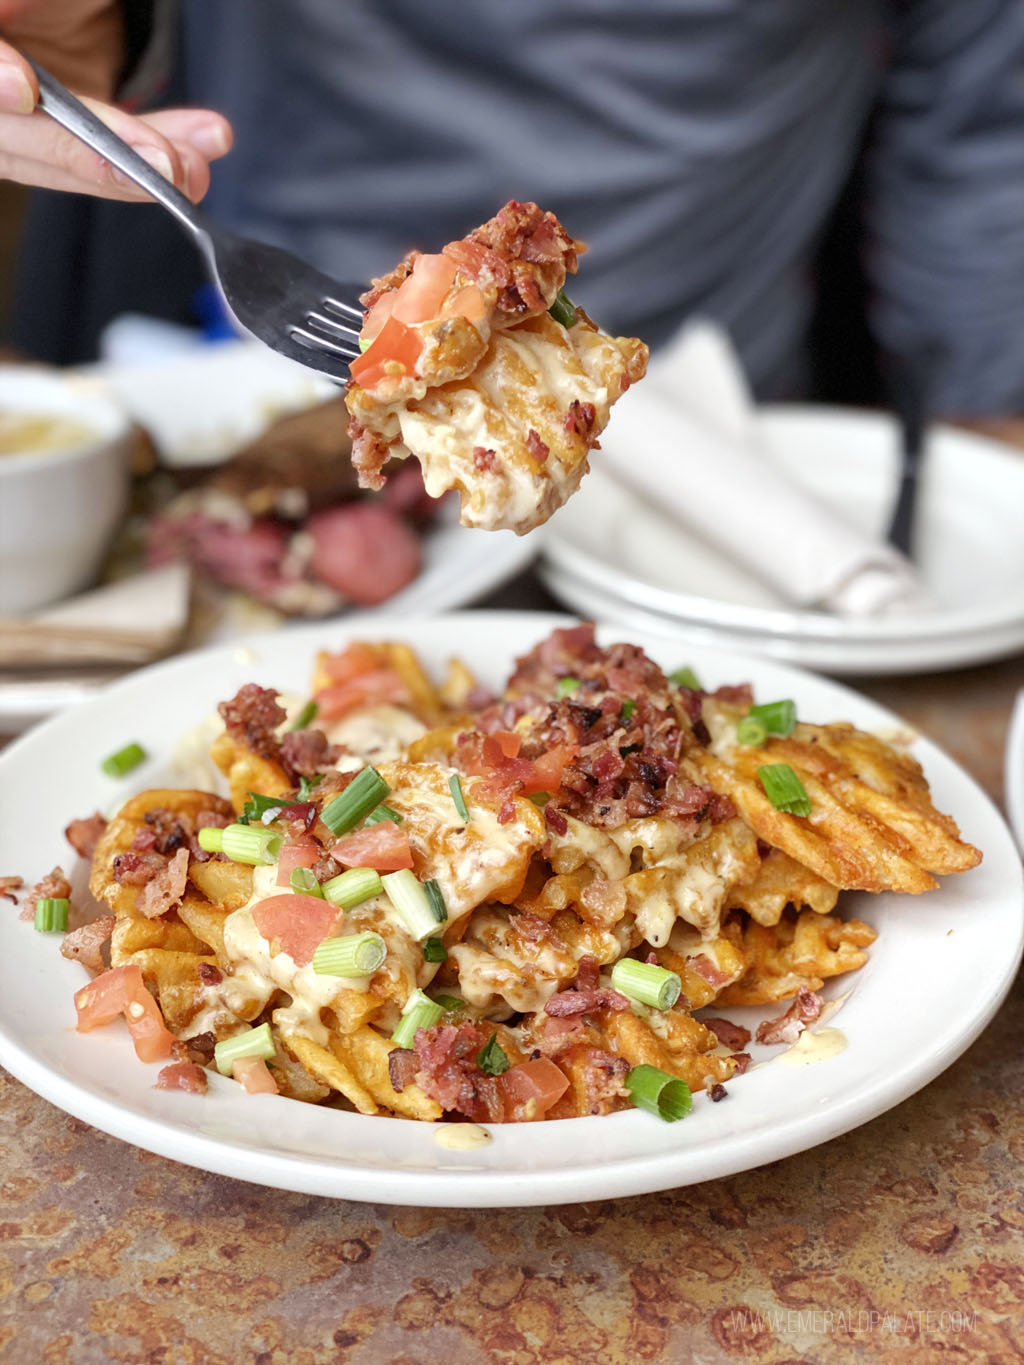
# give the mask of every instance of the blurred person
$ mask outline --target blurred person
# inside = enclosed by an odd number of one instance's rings
[[[1008,0],[547,0],[212,0],[7,5],[7,34],[33,52],[36,37],[18,30],[18,17],[58,10],[119,23],[121,67],[105,65],[128,98],[150,95],[169,77],[163,96],[208,112],[154,111],[130,131],[171,156],[176,180],[197,198],[228,127],[202,123],[216,109],[236,131],[236,149],[217,169],[206,199],[212,216],[230,227],[287,247],[343,281],[363,281],[388,268],[412,245],[434,249],[490,216],[507,197],[537,200],[591,246],[573,296],[610,329],[662,343],[694,312],[726,325],[759,398],[804,397],[810,384],[808,336],[818,283],[813,270],[824,230],[867,140],[855,211],[875,345],[903,360],[925,348],[941,360],[933,387],[945,415],[1012,416],[1024,412],[1024,3]],[[42,195],[29,216],[14,342],[54,360],[82,360],[106,319],[125,309],[183,318],[202,270],[191,246],[160,209]],[[24,131],[15,163],[0,161],[0,171],[34,183],[78,188],[40,175],[47,148],[30,153]],[[17,115],[0,70],[0,144]],[[127,193],[108,181],[80,186],[93,194]],[[59,32],[49,46],[58,76]],[[53,317],[69,319],[58,338]]]

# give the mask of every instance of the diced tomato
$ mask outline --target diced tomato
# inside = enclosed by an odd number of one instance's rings
[[[316,946],[331,934],[340,916],[338,908],[321,898],[299,893],[272,896],[259,902],[252,911],[253,920],[260,933],[271,945],[271,951],[287,953],[299,967],[311,963]]]
[[[507,1103],[513,1106],[513,1120],[522,1121],[542,1117],[562,1096],[569,1087],[569,1080],[557,1065],[545,1056],[515,1065],[498,1078],[498,1085],[503,1092]]]
[[[496,731],[486,737],[496,744],[501,754],[507,758],[514,758],[519,754],[522,742],[521,736],[515,732],[507,731]],[[485,755],[487,751],[486,739],[485,741]]]
[[[393,367],[397,364],[403,368],[406,374],[413,375],[423,347],[421,336],[414,329],[392,315],[388,317],[377,336],[365,352],[351,363],[350,370],[353,379],[363,388],[371,390],[387,379],[396,377]]]
[[[381,666],[381,653],[363,642],[353,642],[337,654],[322,654],[318,661],[318,668],[335,683],[343,683],[363,674],[374,671]]]
[[[408,838],[402,827],[389,820],[382,820],[375,824],[365,827],[343,837],[331,849],[331,856],[347,867],[367,867],[386,872],[413,867],[412,853]]]
[[[437,317],[456,276],[457,269],[456,262],[444,255],[423,254],[416,258],[412,273],[400,286],[392,316],[406,323],[413,324],[423,323]]]
[[[409,702],[410,696],[407,684],[394,669],[382,668],[350,678],[348,681],[328,686],[317,691],[315,697],[318,707],[318,720],[333,720],[360,706],[373,704],[398,703]]]
[[[522,794],[527,795],[539,792],[555,793],[561,788],[564,767],[577,755],[579,745],[565,745],[559,744],[554,746],[532,763],[532,772],[521,788]]]
[[[298,868],[312,868],[322,855],[323,849],[311,836],[286,841],[282,846],[278,858],[278,867],[277,886],[289,886],[291,873]]]
[[[374,305],[366,314],[360,334],[362,339],[367,345],[374,340],[379,333],[385,322],[391,315],[398,297],[398,290],[388,290],[379,297]]]
[[[249,1056],[236,1059],[233,1064],[232,1071],[234,1079],[240,1082],[244,1090],[250,1094],[266,1093],[279,1094],[278,1087],[263,1058]]]
[[[144,1061],[158,1060],[170,1054],[174,1038],[167,1028],[157,1002],[145,986],[141,970],[137,964],[128,964],[103,972],[74,995],[78,1031],[87,1031],[110,1023],[119,1015],[123,1015],[132,1038],[136,1053]]]

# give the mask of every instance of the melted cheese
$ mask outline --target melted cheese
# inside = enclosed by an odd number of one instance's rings
[[[335,766],[341,771],[357,770],[367,763],[375,764],[401,758],[412,743],[426,732],[426,728],[418,718],[403,708],[389,704],[384,704],[350,711],[335,721],[321,726],[330,743],[344,747],[345,752]]]

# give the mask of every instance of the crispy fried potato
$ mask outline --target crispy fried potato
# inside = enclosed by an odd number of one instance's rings
[[[211,759],[228,780],[234,813],[241,814],[250,791],[271,796],[284,796],[292,791],[292,782],[282,766],[274,760],[260,756],[225,732],[215,739],[210,750]]]
[[[807,906],[819,914],[828,914],[834,909],[839,893],[838,889],[779,849],[771,848],[766,853],[753,877],[733,886],[726,897],[724,910],[743,909],[761,925],[777,925],[787,905]]]
[[[214,857],[205,862],[192,861],[189,870],[189,879],[208,901],[225,913],[235,909],[246,903],[252,895],[252,867],[222,858]]]
[[[744,948],[737,916],[731,916],[723,923],[716,938],[706,939],[690,926],[681,921],[674,928],[669,943],[658,950],[659,964],[680,975],[683,993],[691,1009],[699,1009],[712,1002],[725,986],[740,979],[749,965],[749,958]]]
[[[361,1114],[374,1115],[380,1111],[373,1097],[356,1076],[348,1064],[331,1048],[325,1047],[300,1034],[282,1035],[282,1042],[288,1050],[317,1081],[344,1096]]]
[[[405,1117],[430,1121],[440,1119],[442,1112],[441,1106],[426,1095],[417,1084],[409,1084],[400,1092],[395,1091],[391,1083],[388,1062],[389,1055],[397,1045],[370,1027],[364,1027],[349,1035],[332,1037],[331,1050],[363,1083],[375,1101],[383,1108]]]
[[[179,1036],[187,1032],[203,1004],[203,985],[198,973],[200,963],[217,966],[216,957],[156,947],[139,950],[133,954],[132,961],[141,968],[144,979],[154,988],[168,1028]]]
[[[643,1064],[652,1065],[684,1080],[692,1091],[704,1089],[707,1085],[727,1080],[734,1074],[736,1064],[731,1058],[715,1055],[718,1039],[712,1032],[686,1012],[677,1009],[664,1012],[664,1018],[648,1022],[630,1011],[608,1012],[602,1019],[601,1032],[609,1049],[625,1057],[632,1067]],[[661,1038],[655,1029],[664,1029],[667,1037]]]
[[[960,839],[952,820],[934,809],[919,765],[916,761],[848,725],[816,726],[798,724],[789,739],[771,737],[763,747],[732,746],[724,758],[700,749],[689,758],[708,786],[731,797],[742,816],[760,838],[780,849],[839,889],[920,893],[938,885],[931,873],[962,871],[980,861],[980,852]],[[759,765],[788,763],[802,782],[811,800],[811,814],[803,818],[777,810],[766,796],[756,773]]]
[[[813,990],[819,989],[826,979],[857,969],[868,959],[865,949],[878,937],[871,927],[857,919],[845,921],[804,909],[797,914],[790,912],[774,926],[764,926],[748,920],[742,926],[742,948],[748,964],[740,980],[723,987],[715,1002],[724,1005],[754,1005],[790,999],[803,986]]]
[[[171,915],[151,920],[124,915],[117,919],[111,937],[111,965],[118,966],[130,962],[138,954],[150,949],[160,949],[191,954],[197,957],[207,953],[211,945],[196,936],[188,924],[181,922]]]

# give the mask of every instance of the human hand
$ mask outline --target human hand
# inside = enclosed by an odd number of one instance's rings
[[[92,110],[154,167],[194,201],[201,199],[209,186],[209,162],[227,153],[232,143],[231,127],[221,115],[207,109],[166,109],[135,117],[96,97],[111,90],[121,59],[121,33],[118,7],[105,0],[67,0],[59,6],[37,0],[0,0],[0,19],[5,33],[72,87]],[[37,109],[38,87],[33,69],[17,49],[0,40],[0,177],[39,187],[68,190],[122,200],[146,200],[148,196],[101,157]]]

